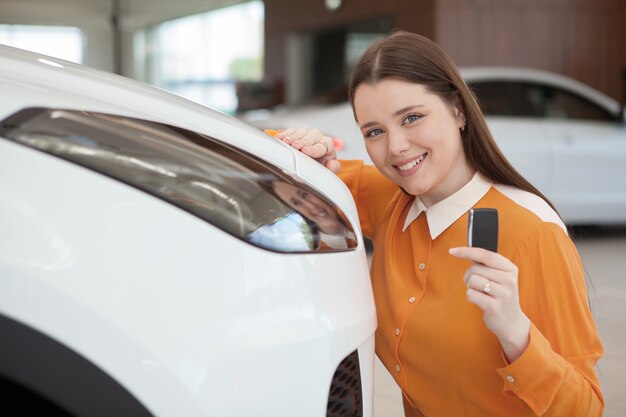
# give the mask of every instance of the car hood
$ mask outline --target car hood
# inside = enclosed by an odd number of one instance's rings
[[[0,80],[3,92],[0,102],[0,117],[3,118],[21,109],[28,107],[45,107],[104,112],[156,121],[190,129],[223,140],[279,165],[294,169],[293,153],[286,147],[277,147],[271,144],[272,140],[266,135],[259,134],[258,130],[227,115],[160,89],[131,79],[61,60],[8,47],[1,46],[0,51]],[[235,126],[239,134],[233,135],[232,131]]]

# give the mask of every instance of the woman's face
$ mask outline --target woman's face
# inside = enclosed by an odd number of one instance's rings
[[[274,182],[273,187],[275,192],[284,202],[310,220],[316,223],[324,233],[337,233],[341,231],[341,224],[339,221],[337,213],[332,206],[319,198],[300,188],[284,182]]]
[[[366,148],[373,162],[382,173],[412,195],[419,195],[426,206],[430,206],[451,195],[465,185],[471,178],[474,172],[468,164],[463,150],[460,130],[465,124],[464,117],[457,108],[446,103],[437,95],[429,91],[422,85],[398,79],[388,78],[373,85],[363,84],[356,89],[354,100],[356,118],[365,139]]]

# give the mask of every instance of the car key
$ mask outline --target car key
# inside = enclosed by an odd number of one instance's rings
[[[469,247],[480,247],[497,253],[498,245],[498,213],[497,209],[491,208],[475,208],[477,209],[469,209],[468,230],[467,242]]]

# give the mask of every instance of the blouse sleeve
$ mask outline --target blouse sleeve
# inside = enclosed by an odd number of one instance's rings
[[[349,189],[356,203],[362,230],[364,235],[371,238],[380,222],[384,219],[385,213],[390,203],[396,194],[401,192],[398,186],[385,177],[373,166],[364,164],[364,162],[359,160],[341,160],[341,169],[338,175]]]
[[[604,350],[589,307],[583,267],[575,246],[571,240],[560,227],[552,223],[543,223],[520,244],[513,261],[519,267],[519,287],[521,308],[531,320],[530,342],[525,352],[511,364],[498,370],[503,380],[505,394],[517,396],[527,404],[536,415],[563,416],[602,416],[604,401],[595,367]]]

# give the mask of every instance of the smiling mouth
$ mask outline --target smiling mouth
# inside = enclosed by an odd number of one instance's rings
[[[317,217],[326,217],[328,215],[326,211],[324,210],[316,210],[311,213]]]
[[[417,158],[405,164],[396,166],[397,169],[402,172],[407,171],[419,164],[424,160],[427,155],[427,153],[421,155]]]

